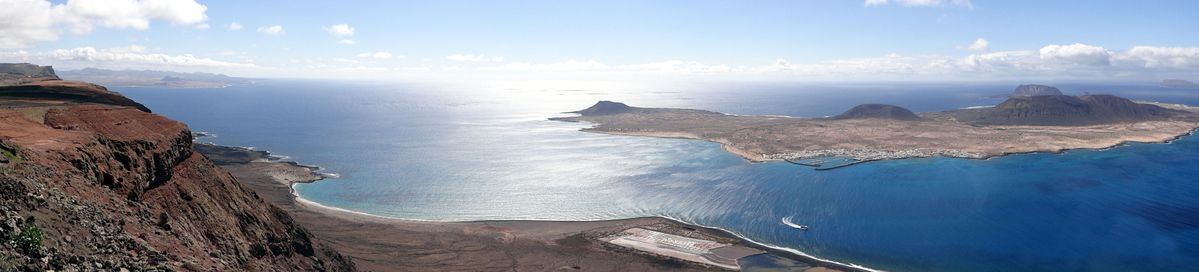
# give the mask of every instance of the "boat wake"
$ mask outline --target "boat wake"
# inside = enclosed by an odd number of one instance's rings
[[[788,217],[783,217],[781,221],[782,221],[783,224],[796,229],[806,230],[807,226],[802,225],[792,222],[793,216],[786,216]]]

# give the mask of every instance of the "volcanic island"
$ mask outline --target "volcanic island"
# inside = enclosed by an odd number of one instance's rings
[[[1137,101],[1111,95],[1064,96],[1057,88],[1041,85],[1020,85],[1005,102],[992,106],[934,112],[916,113],[896,105],[874,104],[858,105],[839,115],[816,118],[777,116],[747,116],[692,109],[632,107],[619,102],[601,101],[588,108],[570,113],[577,116],[549,118],[556,121],[587,122],[595,125],[582,131],[610,134],[705,140],[718,143],[726,150],[754,162],[781,160],[827,170],[869,161],[940,156],[958,158],[983,159],[1017,153],[1058,152],[1074,149],[1103,149],[1129,142],[1167,142],[1189,134],[1199,127],[1199,108],[1185,105]]]

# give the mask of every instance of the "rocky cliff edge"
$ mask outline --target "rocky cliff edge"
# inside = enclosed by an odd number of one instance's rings
[[[116,93],[106,92],[103,99],[79,100],[69,96],[0,96],[0,240],[0,271],[111,271],[115,270],[240,271],[349,271],[355,269],[351,261],[316,240],[283,211],[265,202],[192,148],[192,133],[185,124],[151,113],[143,106]]]

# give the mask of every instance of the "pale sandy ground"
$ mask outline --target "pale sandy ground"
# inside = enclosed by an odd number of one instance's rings
[[[781,159],[768,155],[832,149],[868,149],[898,152],[914,149],[951,149],[978,155],[980,159],[1012,154],[1042,152],[1060,152],[1073,149],[1105,149],[1129,142],[1156,143],[1168,142],[1189,133],[1199,127],[1199,123],[1180,121],[1155,121],[1136,123],[1078,127],[1010,126],[978,128],[966,126],[948,127],[933,123],[918,122],[910,124],[885,120],[845,120],[841,121],[830,121],[817,127],[801,125],[746,129],[734,131],[727,136],[700,136],[693,133],[669,131],[613,131],[600,128],[587,131],[617,135],[693,139],[720,143],[723,149],[752,161],[763,161]]]
[[[632,228],[601,239],[606,242],[652,253],[725,268],[732,270],[739,269],[737,260],[744,257],[764,253],[764,251],[736,245],[726,244],[708,240],[686,237],[640,228]]]

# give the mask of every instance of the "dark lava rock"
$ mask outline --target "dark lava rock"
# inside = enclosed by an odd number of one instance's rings
[[[962,112],[956,117],[960,120],[976,124],[993,125],[1050,125],[1073,126],[1161,120],[1180,115],[1190,114],[1184,111],[1167,109],[1154,105],[1136,103],[1128,99],[1110,95],[1067,96],[1063,95],[1044,95],[1040,96],[1024,96],[1012,97],[993,108]]]
[[[0,63],[0,74],[3,74],[7,76],[28,77],[37,77],[58,78],[51,66],[43,66],[27,63]]]
[[[576,113],[585,116],[607,115],[625,113],[631,112],[634,108],[623,103],[610,101],[599,101],[594,105],[585,109],[567,113]]]
[[[48,80],[56,80],[60,79],[55,73],[52,67],[48,66],[42,66],[26,63],[0,63],[0,86],[17,85]]]
[[[911,121],[914,120],[920,120],[921,118],[908,109],[898,106],[882,104],[864,104],[856,106],[845,112],[831,118],[836,120],[853,119],[885,119]]]
[[[1011,95],[1012,97],[1031,96],[1058,95],[1063,95],[1063,93],[1058,89],[1054,87],[1044,85],[1032,84],[1018,86]]]

